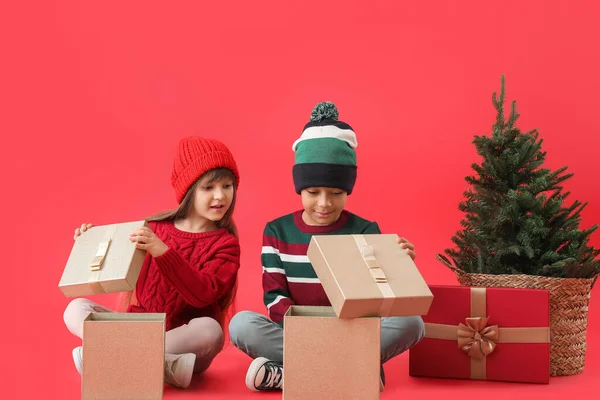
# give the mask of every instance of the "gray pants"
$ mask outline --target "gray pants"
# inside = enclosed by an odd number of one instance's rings
[[[249,311],[241,311],[232,318],[229,327],[231,341],[234,345],[252,358],[263,357],[276,362],[283,362],[283,328],[264,315]],[[382,318],[381,325],[381,360],[382,364],[412,347],[424,337],[424,324],[420,316],[414,317],[396,317]]]

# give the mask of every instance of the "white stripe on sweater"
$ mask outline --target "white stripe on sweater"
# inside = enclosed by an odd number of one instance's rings
[[[319,284],[321,283],[319,279],[320,278],[308,278],[294,277],[290,277],[286,276],[286,274],[285,270],[280,268],[270,268],[266,267],[262,267],[263,272],[281,274],[285,276],[287,281],[291,283],[308,283]]]
[[[278,295],[273,302],[272,302],[267,305],[267,309],[270,310],[270,308],[278,303],[282,300],[285,299],[289,299],[289,298],[284,296]]]
[[[287,281],[291,283],[316,283],[314,284],[320,283],[320,282],[319,278],[305,278],[291,277],[287,277]]]
[[[270,268],[266,267],[262,266],[263,272],[272,273],[277,273],[285,275],[286,273],[284,269],[280,268]]]
[[[271,246],[262,246],[262,254],[274,254],[278,255],[283,262],[300,263],[311,263],[306,255],[293,255],[282,253],[277,249]]]

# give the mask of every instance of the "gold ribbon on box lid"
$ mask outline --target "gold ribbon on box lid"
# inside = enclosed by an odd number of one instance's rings
[[[102,241],[99,245],[96,253],[90,264],[90,271],[99,271],[102,267],[105,257],[107,253],[112,240],[111,238],[107,238]]]
[[[485,288],[471,288],[470,317],[465,318],[465,324],[452,325],[433,323],[425,323],[425,338],[448,340],[456,340],[458,348],[470,357],[470,365],[471,379],[486,380],[486,371],[487,357],[495,351],[499,345],[506,343],[550,343],[550,332],[549,327],[504,328],[497,325],[488,325],[488,321]]]
[[[386,275],[376,257],[373,247],[369,245],[363,235],[352,235],[360,251],[364,261],[370,273],[381,292],[383,296],[383,301],[380,310],[380,315],[388,315],[390,312],[394,303],[396,296],[388,282]]]
[[[111,244],[116,231],[116,225],[107,227],[102,240],[99,244],[95,254],[88,266],[90,268],[91,274],[89,280],[90,283],[95,285],[95,291],[99,293],[104,293],[104,291],[99,283],[101,276],[103,266]]]

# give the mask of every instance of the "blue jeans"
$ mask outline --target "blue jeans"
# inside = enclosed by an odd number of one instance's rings
[[[283,337],[284,331],[282,327],[265,316],[261,314],[249,311],[241,311],[232,318],[229,328],[231,342],[237,347],[252,358],[263,357],[276,362],[283,363]],[[424,324],[421,317],[414,316],[408,317],[395,317],[381,318],[381,360],[382,364],[412,347],[424,337]]]

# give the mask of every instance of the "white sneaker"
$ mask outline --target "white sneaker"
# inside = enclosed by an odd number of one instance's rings
[[[83,348],[84,347],[81,346],[74,348],[72,352],[72,356],[74,361],[75,366],[79,374],[82,375],[83,359]]]
[[[177,355],[171,354],[165,354],[165,370],[164,372],[165,382],[173,386],[181,388],[186,388],[190,385],[193,374],[196,357],[195,353],[188,353],[186,354],[181,354]]]
[[[269,360],[263,357],[258,357],[250,364],[246,377],[246,386],[251,390],[256,391],[260,391],[283,390],[283,364]]]

